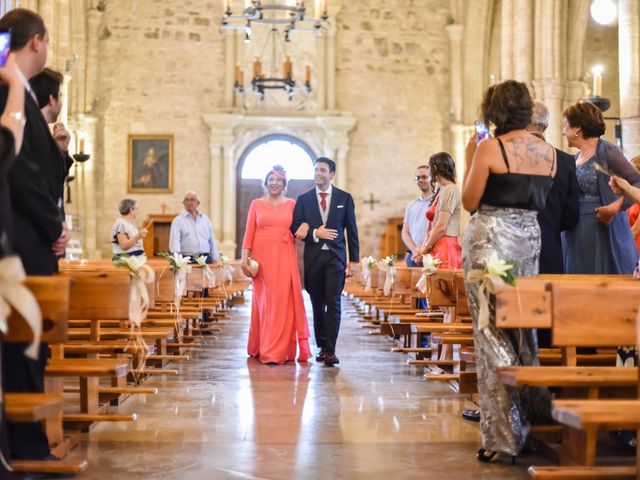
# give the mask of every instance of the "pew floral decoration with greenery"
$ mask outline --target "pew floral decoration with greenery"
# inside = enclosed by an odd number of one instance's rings
[[[8,333],[8,318],[11,313],[12,308],[22,316],[33,332],[33,340],[25,352],[28,357],[34,360],[38,359],[39,354],[40,340],[42,332],[42,318],[39,305],[32,292],[22,283],[27,279],[21,259],[16,256],[9,256],[0,260],[0,332],[4,334]]]
[[[364,284],[364,291],[366,292],[370,291],[371,287],[371,271],[373,267],[377,264],[377,260],[373,256],[369,256],[361,259],[362,269],[362,281]]]
[[[112,261],[116,267],[124,268],[129,271],[131,278],[131,285],[129,297],[129,319],[131,323],[131,331],[129,340],[125,351],[133,351],[134,353],[131,358],[131,370],[137,382],[145,366],[149,353],[149,349],[142,335],[141,329],[143,320],[146,318],[149,306],[149,298],[147,289],[145,284],[153,283],[155,279],[155,273],[151,267],[146,264],[148,258],[144,255],[136,256],[130,256],[126,254],[122,254],[114,257]]]
[[[131,256],[123,254],[114,257],[113,262],[115,266],[129,270],[131,277],[131,287],[129,299],[129,319],[135,327],[140,327],[143,321],[146,317],[149,305],[149,298],[147,289],[145,284],[151,284],[155,279],[155,273],[151,267],[146,264],[148,258],[144,255],[136,256]]]
[[[484,329],[490,324],[490,314],[489,309],[490,295],[494,295],[502,291],[506,285],[516,286],[515,271],[519,265],[517,261],[500,259],[495,252],[485,261],[485,269],[474,269],[468,272],[466,279],[467,282],[473,284],[479,284],[479,302],[478,329]]]
[[[186,287],[186,276],[189,272],[191,268],[190,266],[191,258],[190,256],[182,256],[182,254],[175,252],[173,254],[166,252],[161,252],[159,255],[166,258],[169,262],[174,273],[174,303],[177,309],[180,306],[182,296]]]
[[[206,288],[214,288],[216,285],[215,279],[212,270],[206,262],[207,256],[205,255],[201,255],[196,258],[196,263],[202,267],[203,273],[203,278],[204,282],[203,283]]]
[[[222,277],[220,282],[221,284],[232,283],[233,279],[233,274],[235,270],[231,265],[229,257],[225,255],[220,255],[220,272]]]
[[[379,270],[386,272],[385,281],[383,289],[383,293],[386,297],[390,295],[392,286],[395,281],[396,269],[395,264],[396,256],[392,255],[384,258],[378,261],[377,266]]]
[[[430,254],[426,254],[423,258],[422,274],[420,278],[416,284],[416,287],[421,293],[426,294],[427,292],[427,279],[428,277],[437,273],[437,267],[443,262],[440,260],[435,258]]]

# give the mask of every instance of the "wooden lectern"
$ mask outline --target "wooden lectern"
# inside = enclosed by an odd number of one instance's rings
[[[146,256],[149,258],[153,257],[155,253],[169,251],[170,228],[172,220],[178,215],[176,214],[150,214],[143,225],[149,225],[148,229],[148,233],[143,242],[143,246]]]

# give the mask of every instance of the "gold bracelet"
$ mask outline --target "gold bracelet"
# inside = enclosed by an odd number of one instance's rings
[[[23,112],[21,111],[5,111],[3,115],[7,115],[8,116],[16,121],[21,124],[22,127],[24,127],[26,123],[26,118]]]

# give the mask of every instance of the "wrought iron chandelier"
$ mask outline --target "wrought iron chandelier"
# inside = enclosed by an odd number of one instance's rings
[[[284,41],[280,37],[279,31],[274,25],[269,34],[268,41],[265,43],[260,56],[255,57],[252,67],[251,83],[252,91],[262,100],[264,100],[266,90],[278,89],[285,90],[290,101],[297,92],[305,92],[307,95],[311,93],[311,68],[309,64],[305,68],[305,80],[302,86],[298,86],[293,77],[293,63],[287,54]],[[236,65],[234,88],[236,95],[241,96],[245,94],[244,77],[244,72],[240,67],[240,65]],[[272,63],[270,72],[267,76],[263,69],[261,58],[264,58],[265,49],[270,45],[272,46],[272,52],[271,57]],[[282,63],[282,76],[280,77],[275,73],[277,69],[276,60],[278,57],[278,46],[282,51],[282,57],[284,60]]]
[[[241,14],[234,14],[232,8],[233,0],[224,0],[224,15],[221,22],[221,29],[244,29],[245,41],[250,41],[251,35],[252,23],[259,23],[273,25],[285,25],[284,35],[285,41],[289,41],[291,31],[322,31],[328,26],[327,0],[313,0],[313,12],[308,12],[306,2],[302,0],[286,0],[278,2],[275,0],[271,3],[264,3],[260,0],[244,0],[244,8]]]

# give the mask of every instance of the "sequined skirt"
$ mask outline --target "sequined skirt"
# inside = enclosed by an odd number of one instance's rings
[[[483,447],[488,450],[504,452],[510,455],[517,455],[523,447],[529,433],[531,421],[550,418],[550,395],[547,389],[524,387],[513,387],[502,384],[497,375],[497,368],[508,366],[539,365],[536,331],[531,329],[498,329],[495,325],[495,296],[490,299],[490,325],[482,330],[477,329],[479,303],[478,299],[479,289],[478,284],[466,284],[467,295],[472,316],[480,406]],[[537,276],[540,247],[540,232],[536,211],[481,206],[471,219],[465,232],[462,250],[462,257],[465,274],[473,269],[484,269],[485,261],[495,252],[500,259],[518,261],[518,276]]]

